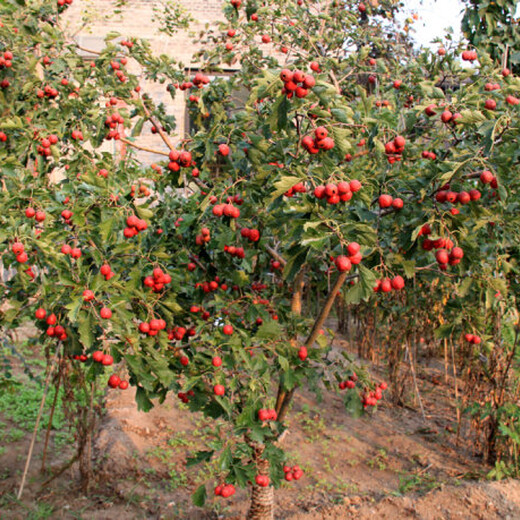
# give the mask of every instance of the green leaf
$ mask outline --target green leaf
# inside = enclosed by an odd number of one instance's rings
[[[145,389],[139,386],[137,388],[136,395],[135,399],[138,406],[138,410],[141,411],[147,412],[152,409],[154,405],[149,398],[147,393]]]
[[[200,507],[204,506],[205,503],[207,498],[207,494],[205,485],[201,485],[192,495],[192,501],[194,505]]]
[[[213,455],[215,451],[199,451],[192,457],[188,457],[186,463],[186,467],[190,467],[198,464],[205,461],[209,461]]]
[[[270,320],[264,322],[259,328],[255,335],[259,339],[275,339],[279,337],[282,333],[282,328],[277,320]]]
[[[80,340],[84,348],[88,351],[91,347],[93,343],[94,339],[92,319],[91,315],[81,310],[78,320],[79,324],[78,329]]]

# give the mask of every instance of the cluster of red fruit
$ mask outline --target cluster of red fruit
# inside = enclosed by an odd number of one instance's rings
[[[404,205],[404,201],[400,198],[396,198],[394,199],[391,195],[387,194],[382,194],[378,199],[378,204],[381,209],[386,209],[391,207],[397,210],[402,209]]]
[[[184,403],[186,404],[189,403],[189,398],[195,395],[193,390],[189,390],[188,392],[179,392],[177,395],[180,400]]]
[[[1,57],[0,55],[0,69],[13,67],[12,66],[13,54],[11,51],[5,51]]]
[[[78,130],[73,130],[71,134],[72,139],[78,141],[82,141],[84,138],[82,131]]]
[[[385,154],[386,152],[388,162],[391,164],[402,160],[402,155],[406,142],[403,136],[397,136],[394,140],[389,142],[385,144]]]
[[[481,338],[480,336],[467,333],[464,337],[467,342],[474,344],[480,344],[481,342]]]
[[[202,245],[209,242],[211,237],[210,236],[210,232],[209,228],[205,227],[201,229],[201,234],[196,236],[196,240],[195,240],[197,245]]]
[[[192,305],[190,308],[190,312],[194,314],[201,313],[201,317],[203,320],[207,320],[210,316],[210,313],[202,308],[196,305]]]
[[[134,42],[130,40],[121,40],[120,43],[121,46],[124,46],[130,49],[134,46]]]
[[[122,390],[124,390],[128,388],[129,384],[127,381],[123,380],[118,376],[116,374],[112,374],[109,379],[108,382],[108,386],[112,388],[118,388]]]
[[[332,183],[317,186],[314,190],[314,195],[319,199],[326,199],[327,204],[338,204],[340,201],[345,202],[349,201],[354,193],[360,190],[362,186],[358,180],[349,181],[341,181],[336,184]]]
[[[57,0],[57,3],[58,7],[62,7],[70,5],[73,3],[73,0]]]
[[[268,487],[270,483],[270,480],[268,475],[258,474],[257,476],[256,474],[255,480],[256,484],[261,487]]]
[[[61,212],[61,216],[64,220],[67,225],[71,225],[72,223],[71,219],[73,215],[73,212],[67,209],[66,209]]]
[[[436,158],[436,154],[432,152],[428,151],[424,150],[426,151],[423,151],[421,155],[422,155],[423,158],[428,159],[435,160]]]
[[[153,275],[145,277],[143,282],[146,287],[150,287],[156,293],[161,291],[167,285],[171,283],[171,277],[169,274],[165,273],[157,266],[153,271]]]
[[[71,247],[71,246],[67,244],[63,244],[61,248],[61,253],[65,255],[70,255],[72,258],[77,259],[81,257],[82,256],[82,252],[80,248],[76,247]]]
[[[304,473],[298,465],[296,465],[291,467],[287,466],[284,466],[283,469],[285,476],[286,477],[284,477],[286,481],[298,480],[302,477]]]
[[[349,376],[349,379],[345,381],[341,381],[338,385],[341,390],[347,389],[351,389],[355,388],[356,384],[357,378],[356,374],[352,374],[354,375]]]
[[[350,271],[353,265],[357,265],[362,261],[362,256],[360,250],[360,245],[356,242],[350,242],[347,247],[348,256],[346,255],[340,255],[334,258],[334,263],[339,272],[345,272]]]
[[[28,261],[28,256],[26,252],[25,251],[24,245],[20,242],[14,242],[11,248],[12,252],[14,253],[16,257],[16,261],[20,263],[24,263]]]
[[[225,204],[215,204],[212,209],[213,215],[218,216],[224,216],[232,218],[238,218],[240,215],[240,209],[231,203]]]
[[[181,167],[187,168],[192,166],[192,156],[191,152],[183,150],[184,151],[170,150],[169,157],[170,161],[168,164],[168,169],[174,172],[178,172]]]
[[[140,186],[139,187],[139,194],[145,197],[146,197],[150,196],[151,192],[147,186],[143,185],[142,185]],[[135,197],[136,193],[136,186],[132,184],[131,188],[130,197]]]
[[[374,292],[380,292],[387,293],[393,290],[397,291],[403,289],[405,285],[404,279],[399,275],[398,275],[391,279],[387,278],[379,279],[374,287]]]
[[[490,171],[486,170],[480,174],[480,181],[484,184],[490,184],[491,187],[495,189],[498,187],[498,181],[496,177]]]
[[[367,393],[362,394],[361,396],[363,407],[365,408],[369,406],[376,406],[379,400],[381,400],[383,396],[382,392],[387,389],[387,385],[384,381],[376,387],[375,391],[371,391]]]
[[[116,77],[123,83],[127,81],[128,79],[124,73],[121,69],[121,65],[126,65],[127,61],[127,59],[126,58],[122,58],[118,61],[111,61],[110,65],[111,67],[115,72]]]
[[[106,137],[107,140],[115,139],[113,140],[119,140],[121,136],[117,129],[119,124],[124,126],[124,119],[122,115],[116,112],[107,117],[105,121],[105,126],[110,129]]]
[[[228,253],[230,255],[234,257],[242,259],[245,258],[245,253],[244,248],[240,247],[230,246],[225,245],[224,247],[224,251]]]
[[[52,99],[56,98],[59,94],[58,90],[55,88],[48,85],[47,85],[42,89],[38,89],[36,94],[38,98],[42,98],[47,97],[50,99]]]
[[[106,281],[110,280],[111,278],[115,276],[115,274],[111,269],[110,265],[105,263],[101,266],[100,270],[100,274],[104,276]]]
[[[272,409],[260,409],[258,412],[258,418],[261,422],[272,421],[270,420],[276,421],[277,419],[277,415],[276,410]]]
[[[289,197],[293,197],[295,193],[305,193],[307,190],[305,185],[303,182],[299,182],[290,188],[289,189],[288,191],[284,193],[284,196]]]
[[[198,282],[195,284],[195,288],[200,288],[206,293],[210,293],[216,291],[219,287],[220,277],[216,276],[215,279],[209,282]],[[220,286],[221,289],[225,291],[228,289],[228,285],[226,283],[222,283]],[[232,287],[235,289],[237,286]]]
[[[315,137],[305,136],[302,140],[302,145],[308,153],[313,154],[317,154],[320,149],[327,150],[334,148],[335,144],[333,139],[330,137],[328,137],[328,130],[324,127],[317,127],[314,133]]]
[[[209,84],[210,82],[210,78],[202,73],[198,72],[199,73],[196,73],[192,81],[194,85],[198,87],[200,89],[204,87],[202,86]]]
[[[67,339],[67,335],[63,326],[59,325],[56,325],[57,321],[57,316],[53,313],[46,318],[46,323],[48,327],[46,331],[47,336],[51,337],[55,337],[59,340],[63,341]],[[35,313],[35,317],[40,320],[44,319],[46,315],[45,309],[39,308]]]
[[[451,239],[441,238],[434,240],[432,240],[425,238],[422,244],[422,248],[427,251],[436,250],[435,256],[440,268],[444,271],[446,269],[448,264],[453,265],[457,265],[463,257],[465,255],[461,247],[454,247],[453,241]],[[426,223],[421,230],[420,235],[428,236],[431,232],[431,227]]]
[[[474,50],[467,50],[462,52],[462,60],[472,62],[476,60],[477,58],[477,52]]]
[[[292,71],[288,69],[283,69],[280,73],[280,77],[284,84],[282,91],[288,98],[292,98],[294,94],[299,98],[305,98],[308,94],[310,89],[314,87],[316,83],[314,76],[306,74],[303,72],[298,70]]]
[[[162,319],[158,319],[154,318],[148,322],[141,322],[138,327],[140,332],[149,336],[156,336],[160,330],[164,330],[166,327],[166,322]]]
[[[145,220],[139,219],[136,215],[132,215],[127,218],[126,222],[126,226],[123,233],[126,238],[130,238],[136,235],[141,231],[146,230],[148,226]]]
[[[517,105],[520,103],[520,99],[516,98],[515,96],[509,95],[506,98],[506,103],[510,105]]]
[[[171,341],[181,341],[187,333],[189,337],[194,337],[197,331],[193,328],[187,329],[181,326],[177,326],[168,331],[168,339]]]
[[[463,250],[459,247],[455,247],[449,251],[443,248],[436,251],[435,256],[440,268],[445,271],[449,262],[449,265],[456,265],[460,262],[464,255]]]
[[[45,212],[40,210],[36,211],[33,207],[29,207],[25,209],[25,214],[27,218],[34,218],[38,222],[42,222],[45,220],[46,216]]]
[[[223,498],[227,498],[235,494],[236,490],[234,485],[232,484],[223,484],[225,485],[220,485],[216,486],[214,492],[215,496],[220,496]],[[232,2],[238,3],[237,9],[240,5],[241,0],[232,0]]]
[[[485,84],[484,89],[485,91],[489,91],[500,90],[501,88],[499,84],[497,83],[491,83],[489,82]]]
[[[441,203],[448,202],[453,204],[458,203],[463,205],[467,204],[472,201],[476,201],[481,198],[481,194],[479,190],[475,189],[472,189],[468,192],[464,191],[460,192],[456,192],[447,190],[441,190],[436,193],[435,197],[437,202]]]
[[[254,242],[258,242],[260,238],[260,233],[258,229],[256,229],[242,228],[240,233],[243,238],[247,238],[249,241]]]
[[[105,366],[111,366],[113,363],[113,358],[111,355],[103,353],[102,351],[96,351],[92,354],[92,358],[94,362],[99,363]]]

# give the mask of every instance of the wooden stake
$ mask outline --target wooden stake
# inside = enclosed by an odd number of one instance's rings
[[[21,483],[17,495],[18,500],[21,498],[25,484],[27,475],[29,469],[33,451],[37,435],[39,424],[41,419],[46,398],[54,366],[58,357],[58,351],[57,350],[54,358],[50,366],[45,382],[45,386],[44,391],[40,405],[39,411],[36,420],[36,422],[31,441],[24,470]]]

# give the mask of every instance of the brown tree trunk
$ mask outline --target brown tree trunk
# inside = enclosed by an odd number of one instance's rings
[[[252,488],[250,508],[247,514],[247,520],[274,520],[274,489],[272,486],[262,487],[254,483]],[[253,445],[254,453],[254,459],[257,466],[258,474],[269,476],[269,471],[270,465],[268,460],[262,459],[262,455],[264,450],[264,445]]]

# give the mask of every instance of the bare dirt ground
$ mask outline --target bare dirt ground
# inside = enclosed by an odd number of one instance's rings
[[[304,392],[296,399],[289,422],[289,432],[284,441],[293,462],[304,468],[305,474],[301,481],[288,483],[276,492],[276,519],[301,520],[335,519],[520,520],[520,482],[511,480],[498,482],[479,480],[489,470],[473,457],[464,430],[456,443],[456,418],[451,385],[443,382],[443,374],[438,369],[422,367],[419,374],[427,419],[413,408],[394,408],[384,403],[377,411],[356,419],[347,415],[339,397],[329,394],[321,404],[311,395]],[[133,391],[108,392],[106,409],[95,444],[96,485],[87,497],[78,490],[75,469],[69,470],[44,489],[40,489],[43,478],[39,473],[42,445],[41,439],[37,444],[27,487],[21,503],[14,499],[29,444],[29,434],[5,444],[6,450],[0,452],[0,519],[88,519],[96,520],[129,519],[175,519],[182,520],[243,519],[248,506],[245,492],[239,492],[230,500],[212,499],[210,485],[208,506],[204,509],[192,506],[190,494],[212,474],[212,464],[185,468],[186,458],[206,445],[213,422],[192,414],[172,398],[148,413],[137,412]],[[71,455],[67,446],[52,451],[51,465],[58,467]],[[336,340],[337,348],[345,348],[344,342]]]

